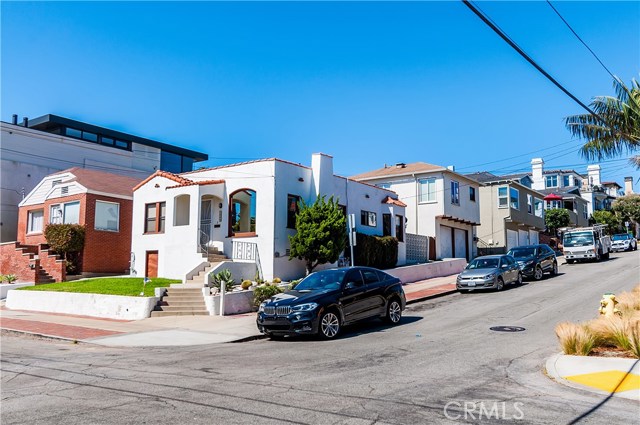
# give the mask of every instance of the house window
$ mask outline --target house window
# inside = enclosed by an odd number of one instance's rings
[[[76,202],[67,203],[63,204],[55,204],[50,207],[50,217],[49,222],[52,224],[78,224],[79,222],[80,203],[76,201]]]
[[[119,231],[119,204],[117,203],[101,201],[96,201],[94,228],[98,230],[114,231],[115,232]]]
[[[502,187],[498,187],[498,207],[501,208],[507,208],[508,206],[508,199],[507,195],[508,191],[506,186]]]
[[[375,212],[372,212],[361,210],[361,225],[371,227],[376,227],[377,225],[377,216]]]
[[[156,203],[145,204],[145,233],[164,233],[165,229],[166,202],[156,202]]]
[[[546,201],[546,209],[556,209],[561,208],[560,203],[560,201],[556,200],[552,200],[554,201]]]
[[[460,204],[459,191],[459,183],[456,181],[451,181],[451,203],[455,205],[459,205]]]
[[[543,217],[543,210],[544,210],[543,206],[543,202],[542,200],[538,198],[534,198],[534,206],[535,216],[538,217]]]
[[[404,221],[403,216],[399,215],[395,216],[396,237],[398,241],[403,242],[404,238],[403,236],[404,234]]]
[[[43,226],[43,220],[44,210],[41,209],[39,210],[28,211],[28,224],[27,233],[37,233],[42,232]]]
[[[436,178],[430,178],[428,179],[423,179],[418,181],[419,189],[419,203],[434,202],[436,201]]]
[[[557,187],[558,185],[558,176],[556,175],[550,175],[546,176],[546,181],[545,183],[547,188],[552,187]]]
[[[296,229],[296,217],[299,211],[299,207],[300,197],[296,195],[289,194],[287,197],[287,228],[292,229]]]
[[[241,189],[231,194],[229,205],[230,210],[229,231],[229,236],[255,236],[256,232],[256,191],[249,189]]]
[[[527,211],[529,214],[533,214],[533,199],[532,195],[528,194],[527,195]]]
[[[391,214],[383,214],[383,236],[391,236]]]
[[[583,205],[583,213],[584,219],[588,219],[588,210],[587,205]]]
[[[566,187],[570,186],[570,176],[568,175],[564,175],[563,177],[562,175],[563,186]]]
[[[510,188],[510,204],[511,208],[518,210],[519,210],[519,192],[518,190],[514,188]]]
[[[476,189],[473,187],[469,187],[469,197],[470,201],[475,202],[476,200]]]
[[[376,186],[383,189],[389,189],[390,191],[391,185],[390,183],[377,183]]]

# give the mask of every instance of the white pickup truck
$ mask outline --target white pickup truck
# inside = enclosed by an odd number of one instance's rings
[[[571,264],[578,260],[594,260],[598,261],[609,258],[611,250],[611,240],[609,236],[605,234],[606,225],[595,225],[591,227],[577,228],[568,230],[564,233],[563,240],[563,253],[567,263]]]

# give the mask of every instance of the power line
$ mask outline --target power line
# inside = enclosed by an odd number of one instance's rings
[[[602,118],[575,96],[546,71],[521,48],[483,12],[469,1],[467,0],[463,0],[461,1],[498,35],[550,81],[568,96],[583,108],[601,121],[605,122]]]
[[[547,3],[564,23],[574,35],[589,51],[600,64],[608,73],[615,81],[616,77],[613,74],[596,54],[586,43],[576,32],[549,0],[547,0]]]

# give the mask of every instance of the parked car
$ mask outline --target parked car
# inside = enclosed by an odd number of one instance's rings
[[[273,337],[287,335],[316,334],[325,339],[336,338],[342,327],[361,320],[373,318],[382,318],[392,325],[398,324],[406,304],[406,300],[401,281],[397,278],[374,268],[364,267],[351,267],[315,272],[303,279],[294,289],[275,296],[260,304],[257,319],[257,326],[260,332]]]
[[[626,251],[637,250],[637,242],[635,238],[629,234],[625,233],[623,234],[616,234],[611,237],[612,243],[611,247],[612,251]]]
[[[554,276],[558,274],[558,265],[555,253],[552,248],[545,244],[539,244],[535,245],[531,245],[515,247],[509,250],[508,254],[514,257],[519,266],[524,277],[531,277],[535,280],[539,280],[543,278],[544,273],[549,273]]]
[[[457,277],[456,287],[459,292],[465,292],[480,289],[495,289],[498,291],[502,290],[506,284],[522,284],[522,274],[518,265],[513,257],[509,255],[489,255],[474,258]]]

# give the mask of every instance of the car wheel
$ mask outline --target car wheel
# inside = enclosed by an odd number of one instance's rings
[[[538,281],[542,279],[543,277],[543,271],[542,269],[539,265],[535,267],[534,274],[534,280]]]
[[[519,286],[522,285],[523,281],[523,278],[521,273],[519,272],[517,277],[517,281],[516,279],[515,284]]]
[[[498,277],[496,285],[496,291],[502,291],[504,287],[504,282],[502,278],[503,277]]]
[[[387,322],[394,325],[399,323],[401,319],[402,313],[402,309],[399,301],[394,297],[389,303],[387,307],[387,313],[385,319]]]
[[[610,257],[610,252],[606,252],[608,253],[602,255],[602,257],[604,260],[608,260]]]
[[[556,261],[554,261],[552,266],[551,275],[553,276],[557,276],[558,274],[558,265]]]
[[[330,310],[321,315],[319,326],[319,334],[322,338],[326,339],[330,339],[335,338],[338,334],[340,330],[340,321],[335,311]]]
[[[571,259],[568,259],[566,260],[567,264],[574,264],[575,260]]]
[[[601,261],[602,257],[602,256],[599,250],[596,252],[596,256],[595,260],[598,262]]]

